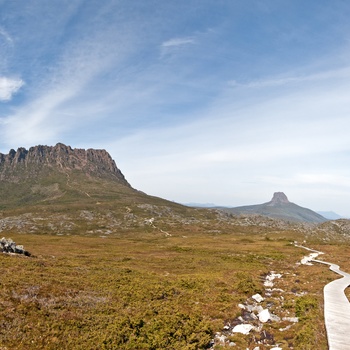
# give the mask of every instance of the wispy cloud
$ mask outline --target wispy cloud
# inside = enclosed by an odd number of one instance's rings
[[[187,45],[196,43],[194,37],[184,37],[182,38],[173,38],[162,43],[161,46],[164,48],[175,47]]]
[[[19,144],[26,147],[40,143],[54,143],[58,141],[63,141],[64,133],[89,124],[90,117],[99,120],[104,117],[105,111],[110,109],[119,102],[109,100],[109,104],[103,104],[109,97],[117,87],[106,79],[105,73],[111,78],[113,69],[120,71],[124,66],[124,61],[130,52],[130,45],[133,41],[132,34],[118,33],[118,25],[114,23],[110,25],[99,25],[76,36],[72,36],[55,51],[55,55],[49,66],[34,70],[28,85],[29,96],[20,105],[12,107],[6,115],[2,113],[1,117],[3,126],[0,130],[0,136],[2,144],[13,145]],[[21,80],[1,78],[0,83],[0,100],[9,100],[20,88],[25,83]]]
[[[245,82],[241,82],[234,80],[228,82],[228,85],[235,88],[248,88],[257,89],[278,87],[290,85],[295,84],[300,84],[313,82],[322,81],[329,79],[342,78],[350,75],[350,69],[347,67],[334,70],[324,71],[325,72],[310,74],[309,72],[304,75],[295,75],[267,78],[258,80],[254,80]]]
[[[194,37],[176,37],[163,42],[160,47],[161,47],[161,57],[166,56],[164,55],[172,54],[181,50],[183,50],[190,45],[192,45],[196,43],[196,41]]]
[[[0,27],[0,37],[3,37],[7,42],[12,43],[13,41],[13,39],[12,38],[4,28]]]
[[[0,77],[0,101],[10,101],[15,93],[17,93],[22,86],[24,85],[24,81],[21,79],[16,78]]]

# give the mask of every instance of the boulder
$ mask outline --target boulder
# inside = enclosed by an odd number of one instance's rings
[[[259,319],[260,322],[265,323],[269,320],[271,319],[271,315],[268,309],[266,309],[262,310],[258,315]]]
[[[232,331],[234,333],[241,333],[246,335],[255,327],[249,324],[240,324],[235,326]]]
[[[0,252],[6,253],[21,254],[25,255],[26,256],[30,256],[31,254],[27,251],[24,249],[23,245],[17,245],[11,238],[7,239],[4,236],[0,241]]]
[[[253,295],[252,298],[253,299],[257,302],[259,303],[263,301],[264,301],[264,299],[261,295],[257,293],[258,294]]]

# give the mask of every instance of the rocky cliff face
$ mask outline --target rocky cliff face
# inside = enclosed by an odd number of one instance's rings
[[[268,204],[268,205],[275,206],[286,204],[290,203],[286,195],[282,192],[275,192],[272,199]]]
[[[89,175],[101,177],[112,177],[120,183],[130,186],[121,172],[117,167],[114,161],[106,150],[86,149],[74,149],[61,143],[59,143],[54,146],[40,146],[31,147],[28,151],[24,148],[18,148],[16,152],[13,148],[7,155],[0,153],[0,180],[5,180],[13,182],[17,182],[19,177],[25,173],[25,176],[35,176],[44,168],[53,168],[58,171],[66,173],[73,170],[79,170]]]

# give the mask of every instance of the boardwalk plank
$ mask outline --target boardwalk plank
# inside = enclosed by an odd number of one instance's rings
[[[331,282],[324,287],[324,309],[325,323],[329,348],[331,350],[350,350],[349,338],[350,330],[350,304],[344,292],[344,291],[350,284],[350,274],[344,272],[340,270],[338,265],[318,260],[313,260],[313,261],[329,265],[331,270],[343,276],[344,277]]]

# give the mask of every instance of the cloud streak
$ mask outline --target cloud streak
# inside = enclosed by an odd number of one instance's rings
[[[173,38],[162,43],[162,45],[161,45],[163,48],[176,47],[192,44],[196,43],[195,42],[195,39],[192,37],[185,37],[181,38]]]
[[[161,57],[163,57],[169,54],[175,53],[185,49],[190,45],[194,45],[196,42],[195,37],[177,37],[164,41],[161,45]]]
[[[246,88],[249,89],[259,89],[279,87],[284,86],[301,84],[314,83],[331,80],[338,79],[343,79],[350,76],[350,67],[344,67],[333,70],[328,70],[316,73],[307,72],[303,75],[285,76],[255,80],[247,82],[239,82],[234,80],[228,82],[228,85],[235,88],[242,89]]]
[[[55,53],[54,59],[48,66],[44,66],[39,70],[34,66],[30,82],[26,85],[30,94],[22,104],[11,109],[7,115],[2,114],[1,142],[12,146],[15,143],[20,142],[22,146],[28,147],[33,144],[63,141],[64,134],[77,127],[87,124],[91,118],[100,119],[103,112],[112,106],[104,105],[102,101],[111,93],[109,83],[103,80],[103,76],[123,63],[129,52],[130,36],[123,34],[115,35],[119,25],[101,24],[75,36],[71,36]],[[17,79],[0,78],[0,98],[4,101],[10,101],[12,97],[25,83],[21,80]],[[113,41],[113,45],[109,44]]]
[[[1,27],[0,28],[0,37],[2,37],[9,43],[13,43],[13,40],[11,36]]]
[[[0,77],[0,101],[9,101],[12,99],[13,95],[17,93],[22,86],[24,85],[24,81],[21,79],[16,78]]]

